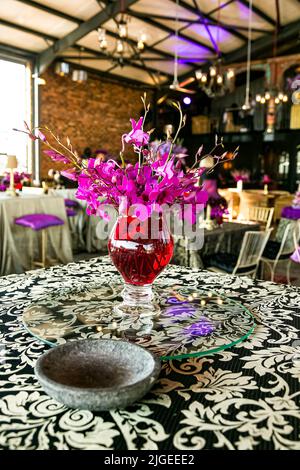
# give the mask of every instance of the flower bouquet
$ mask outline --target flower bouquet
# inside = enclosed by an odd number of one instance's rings
[[[178,218],[191,224],[196,222],[197,214],[207,202],[207,194],[201,184],[201,176],[206,169],[199,166],[202,158],[202,146],[198,151],[191,167],[183,169],[182,154],[174,155],[174,146],[179,134],[186,122],[179,103],[171,102],[178,112],[179,124],[174,137],[167,135],[167,141],[156,145],[150,145],[152,130],[146,130],[144,126],[150,107],[144,94],[142,100],[144,107],[144,115],[137,120],[131,119],[132,129],[121,137],[120,161],[109,160],[105,161],[101,158],[82,159],[73,147],[68,137],[64,142],[47,127],[30,130],[26,123],[25,131],[32,140],[39,139],[49,148],[45,152],[52,160],[62,162],[69,166],[60,174],[78,182],[77,198],[87,201],[87,214],[107,218],[106,208],[108,203],[118,210],[119,215],[108,241],[108,248],[111,259],[125,281],[125,287],[123,293],[123,303],[115,307],[120,314],[155,314],[158,308],[153,300],[152,283],[171,260],[173,252],[173,239],[168,225],[165,220],[165,213],[171,209],[176,212]],[[224,151],[222,142],[217,140],[211,155],[214,159],[214,166],[228,159],[228,154]],[[136,157],[136,163],[125,163],[124,152],[129,145]],[[237,151],[230,155],[230,159],[235,157]]]
[[[21,190],[23,186],[24,185],[30,182],[31,174],[23,172],[14,172],[14,185],[15,189],[17,189]],[[9,172],[5,172],[0,184],[0,191],[5,191],[9,188],[10,182],[10,174]]]

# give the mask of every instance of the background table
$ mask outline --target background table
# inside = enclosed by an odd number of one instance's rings
[[[221,252],[234,254],[238,254],[246,231],[258,231],[260,228],[259,224],[249,222],[247,223],[224,222],[222,227],[218,227],[212,230],[204,230],[204,246],[199,250],[190,250],[188,240],[181,238],[176,239],[174,249],[174,254],[172,262],[177,265],[188,266],[196,268],[204,268],[202,257],[209,256],[215,253]]]
[[[119,277],[114,268],[107,260],[94,259],[86,262],[37,271],[23,275],[13,275],[1,279],[0,290],[0,384],[0,448],[19,449],[159,449],[163,450],[180,449],[300,449],[300,391],[299,354],[297,359],[295,346],[299,343],[300,325],[300,290],[296,288],[227,275],[172,266],[156,281],[164,286],[173,282],[215,290],[242,302],[251,309],[256,317],[257,327],[252,337],[235,347],[214,355],[164,363],[159,379],[151,392],[140,401],[127,409],[98,413],[82,410],[71,410],[48,397],[41,389],[34,376],[33,367],[38,357],[49,348],[25,332],[21,319],[22,312],[31,301],[61,287],[88,286],[91,282],[116,281]]]
[[[29,251],[30,239],[34,239],[32,245],[34,246],[35,256],[38,256],[38,234],[31,230],[14,224],[14,219],[26,214],[39,213],[46,213],[58,216],[66,223],[62,226],[56,227],[48,231],[49,235],[48,240],[48,251],[57,259],[63,263],[67,263],[73,260],[70,235],[66,213],[63,199],[60,199],[46,195],[10,197],[4,195],[0,195],[0,275],[15,273],[21,273],[30,268],[30,255]]]

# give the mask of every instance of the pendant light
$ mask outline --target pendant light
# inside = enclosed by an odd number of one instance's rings
[[[248,36],[247,53],[246,86],[245,101],[243,107],[242,105],[243,110],[247,110],[251,109],[250,98],[250,89],[251,67],[251,58],[252,36],[252,18],[253,4],[253,0],[249,0],[249,7],[248,28]]]
[[[88,77],[87,71],[86,71],[82,69],[74,69],[72,73],[72,80],[75,82],[79,83],[83,83],[87,81]],[[81,63],[81,56],[82,50],[81,48],[79,55],[79,66]]]

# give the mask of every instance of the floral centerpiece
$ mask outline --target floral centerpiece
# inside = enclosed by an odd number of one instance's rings
[[[235,182],[239,182],[240,181],[245,182],[249,182],[250,180],[250,171],[246,170],[235,170],[231,173]]]
[[[82,159],[73,147],[68,137],[64,142],[47,127],[30,130],[26,123],[25,133],[33,140],[39,139],[49,148],[44,151],[53,161],[62,162],[68,166],[61,174],[70,179],[78,182],[77,198],[87,201],[87,214],[107,218],[106,204],[113,205],[120,213],[108,242],[109,255],[125,281],[125,288],[123,292],[123,303],[117,306],[118,312],[128,314],[135,313],[152,314],[157,311],[151,288],[153,281],[171,260],[173,252],[173,240],[164,218],[166,209],[175,207],[179,218],[192,224],[196,222],[197,213],[206,204],[208,196],[201,184],[201,176],[206,169],[200,167],[200,161],[208,155],[202,156],[202,146],[198,151],[191,167],[184,170],[181,159],[181,154],[175,155],[173,150],[180,131],[184,127],[186,119],[178,102],[171,102],[179,114],[179,125],[174,137],[167,134],[167,141],[154,146],[150,144],[152,130],[146,130],[144,126],[150,107],[145,94],[142,99],[144,107],[144,115],[137,120],[131,119],[132,129],[121,137],[120,161],[109,160],[105,161],[101,158]],[[215,165],[228,159],[228,154],[224,150],[222,142],[217,140],[211,156],[214,158]],[[136,164],[125,163],[124,152],[129,145],[136,156]],[[230,155],[230,159],[235,157],[236,152]]]
[[[223,216],[228,214],[228,205],[226,199],[221,196],[219,194],[215,196],[210,196],[207,203],[211,208],[211,210],[210,215],[211,219],[216,221],[217,225],[222,225],[223,221]]]
[[[262,179],[262,183],[265,184],[269,184],[273,181],[272,180],[269,176],[270,175],[264,174]]]
[[[31,174],[24,172],[16,172],[18,171],[14,172],[14,183],[15,189],[22,189],[23,185],[28,183],[29,184],[31,178]],[[0,191],[5,191],[9,188],[10,184],[10,174],[9,172],[5,172],[3,177],[0,183]]]

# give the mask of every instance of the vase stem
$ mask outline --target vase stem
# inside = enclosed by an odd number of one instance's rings
[[[160,311],[159,305],[154,301],[154,295],[152,289],[152,284],[140,286],[128,284],[126,283],[122,292],[123,302],[119,304],[115,305],[115,312],[122,315],[137,315],[143,317],[152,316],[156,316]]]
[[[152,303],[153,299],[152,284],[141,286],[131,285],[126,283],[123,290],[122,295],[124,302],[129,305],[138,305],[142,306],[147,304]]]

